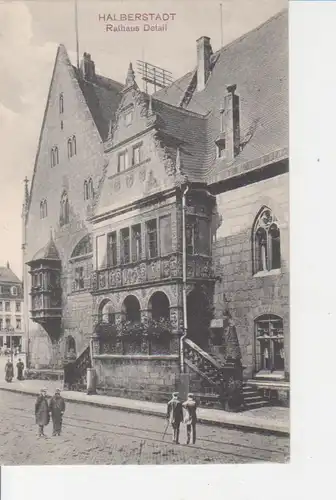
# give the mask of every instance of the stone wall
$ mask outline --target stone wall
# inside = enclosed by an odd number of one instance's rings
[[[237,189],[217,196],[218,211],[222,215],[223,221],[217,232],[217,239],[213,251],[213,256],[218,273],[222,279],[216,284],[214,300],[216,316],[219,317],[222,311],[228,307],[233,317],[236,326],[242,353],[243,363],[246,367],[244,378],[250,378],[253,374],[255,361],[254,321],[259,316],[265,314],[274,314],[280,316],[283,320],[284,331],[285,371],[289,373],[289,234],[288,220],[289,200],[288,173],[279,176]],[[253,276],[252,253],[252,229],[256,216],[263,206],[269,207],[278,220],[281,240],[281,269],[267,273],[262,276]]]
[[[63,291],[62,300],[63,314],[61,328],[61,341],[52,347],[50,339],[43,327],[29,319],[31,279],[28,266],[24,265],[25,301],[25,321],[28,332],[31,365],[49,366],[61,361],[64,352],[66,335],[71,335],[75,338],[77,354],[81,352],[88,343],[88,338],[92,333],[92,296],[86,291],[72,293],[71,283],[73,276],[72,265],[69,260],[76,245],[91,230],[86,220],[92,209],[89,200],[84,200],[84,180],[92,178],[94,189],[96,193],[103,174],[104,160],[102,142],[75,75],[64,48],[60,48],[56,63],[47,106],[32,183],[30,204],[26,227],[26,242],[23,260],[25,264],[48,243],[52,228],[55,243],[60,255],[62,266],[61,286]],[[68,193],[70,219],[68,224],[60,227],[60,200],[64,191]],[[67,138],[76,135],[77,154],[70,159],[67,154]],[[53,146],[59,146],[59,163],[51,168],[50,151]],[[40,203],[43,198],[47,201],[47,217],[40,219]],[[59,96],[62,91],[64,98],[64,114],[59,114]]]
[[[97,374],[97,386],[99,390],[111,395],[120,396],[126,396],[131,398],[155,401],[168,401],[172,394],[178,387],[180,369],[178,356],[154,356],[136,355],[132,356],[100,355],[93,358],[93,366],[96,370]]]

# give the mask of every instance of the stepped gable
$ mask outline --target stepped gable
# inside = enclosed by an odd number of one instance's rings
[[[73,66],[79,84],[86,101],[96,125],[102,140],[106,139],[108,135],[110,121],[115,122],[115,115],[122,97],[120,92],[123,88],[122,84],[106,77],[96,74],[95,75],[93,80],[87,80],[82,78],[77,68]]]
[[[16,283],[20,284],[21,282],[19,279],[12,270],[8,267],[4,267],[0,266],[0,283],[8,283],[13,284],[11,283]]]
[[[154,114],[158,117],[157,124],[158,136],[164,145],[170,158],[175,162],[176,158],[177,146],[180,149],[181,173],[187,176],[190,181],[195,182],[204,182],[204,156],[206,148],[206,120],[202,115],[188,111],[166,103],[156,99],[152,99],[152,106]]]
[[[237,84],[236,94],[240,97],[240,135],[241,151],[229,165],[237,165],[252,161],[273,152],[288,148],[288,13],[287,9],[280,12],[258,27],[222,48],[212,56],[212,69],[204,90],[198,92],[194,89],[190,99],[187,99],[186,109],[207,116],[207,149],[204,167],[207,171],[208,181],[221,180],[222,173],[229,161],[224,158],[216,159],[216,150],[214,142],[220,131],[220,110],[223,106],[223,101],[227,85]],[[193,73],[189,73],[175,83],[180,89],[174,89],[175,81],[171,86],[156,93],[155,98],[176,106],[181,103],[181,89],[188,87]]]

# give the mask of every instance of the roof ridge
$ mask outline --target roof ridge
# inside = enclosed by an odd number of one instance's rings
[[[199,118],[206,119],[209,113],[209,112],[205,114],[204,115],[187,109],[177,106],[174,105],[165,101],[163,101],[155,97],[156,98],[151,98],[155,101],[159,101],[160,103],[161,104],[174,109],[180,112]]]
[[[283,8],[285,9],[282,9],[278,12],[256,27],[241,35],[240,37],[236,38],[227,44],[223,46],[212,54],[212,58],[219,54],[223,51],[231,47],[232,45],[240,42],[245,38],[251,34],[258,31],[259,30],[282,15],[286,12],[288,12],[288,8]]]

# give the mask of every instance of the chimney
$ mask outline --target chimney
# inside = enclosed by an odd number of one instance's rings
[[[212,53],[212,49],[209,37],[203,36],[197,40],[197,91],[201,91],[205,88],[208,78],[210,74],[210,64]]]
[[[90,81],[95,79],[95,64],[93,60],[91,60],[91,55],[88,53],[84,52],[82,61],[81,62],[81,71],[82,77],[86,80]]]
[[[240,117],[239,96],[235,94],[236,89],[237,85],[231,85],[227,87],[227,93],[224,98],[223,121],[223,127],[225,135],[225,148],[227,152],[227,159],[232,159],[239,154],[240,150]]]

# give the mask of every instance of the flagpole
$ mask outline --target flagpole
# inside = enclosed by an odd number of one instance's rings
[[[79,44],[78,25],[78,9],[77,0],[73,0],[75,1],[75,24],[76,42],[76,46],[77,64],[77,69],[79,69]]]

